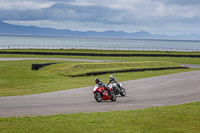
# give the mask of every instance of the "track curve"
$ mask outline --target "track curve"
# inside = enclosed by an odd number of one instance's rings
[[[200,71],[190,71],[192,72],[187,72],[175,74],[161,76],[149,78],[127,81],[122,82],[127,92],[127,96],[124,97],[118,96],[116,102],[106,101],[99,103],[94,100],[92,90],[93,86],[74,89],[54,92],[40,94],[20,96],[0,97],[0,117],[4,117],[33,116],[40,115],[63,114],[85,112],[107,111],[120,110],[128,110],[144,108],[159,106],[172,105],[190,102],[196,101],[200,101]]]

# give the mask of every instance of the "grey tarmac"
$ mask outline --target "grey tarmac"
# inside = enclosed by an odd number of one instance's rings
[[[126,81],[122,82],[127,92],[127,96],[123,97],[119,96],[117,97],[117,101],[113,102],[109,101],[104,101],[100,103],[96,102],[93,96],[93,86],[61,91],[46,93],[32,95],[18,96],[0,97],[0,117],[8,117],[31,116],[43,115],[62,114],[66,114],[84,112],[112,111],[121,110],[129,110],[145,108],[160,106],[173,105],[191,102],[198,101],[200,100],[200,71],[193,71],[187,72],[167,75],[149,78],[134,80]]]
[[[52,60],[56,61],[54,60],[67,61],[77,61],[92,62],[122,62],[124,61],[115,60],[117,61],[113,60],[103,60],[89,59],[77,59],[63,58],[23,58],[25,57],[17,58],[8,58],[4,57],[6,58],[0,58],[0,61],[11,61],[26,60]]]
[[[61,91],[31,95],[19,96],[0,97],[0,117],[10,117],[31,116],[44,115],[61,114],[65,114],[85,112],[87,113],[92,112],[96,112],[100,111],[104,112],[106,111],[129,110],[146,108],[158,106],[174,105],[196,101],[200,101],[200,71],[189,71],[191,72],[186,72],[161,76],[142,79],[126,81],[122,82],[128,94],[124,97],[118,96],[117,101],[113,102],[109,101],[104,101],[100,103],[96,102],[93,96],[93,86]]]

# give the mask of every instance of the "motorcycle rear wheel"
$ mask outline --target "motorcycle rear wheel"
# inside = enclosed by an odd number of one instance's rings
[[[122,87],[121,86],[121,90],[120,94],[121,96],[125,96],[126,94],[126,92],[124,88]]]
[[[100,93],[101,92],[95,92],[94,97],[97,102],[102,102],[102,97]]]

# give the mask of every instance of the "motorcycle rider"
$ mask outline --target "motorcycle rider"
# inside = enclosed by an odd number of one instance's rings
[[[115,79],[113,75],[110,75],[109,77],[110,79],[108,84],[107,85],[111,83],[116,83],[119,88],[120,89],[121,89],[120,84],[118,84],[116,79]]]
[[[95,84],[96,84],[100,87],[104,87],[106,91],[107,89],[109,96],[111,96],[111,93],[109,89],[103,82],[98,79],[100,78],[96,78],[95,80]]]

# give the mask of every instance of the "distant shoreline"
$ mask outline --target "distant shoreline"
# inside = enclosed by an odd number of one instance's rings
[[[182,41],[186,42],[184,41],[193,42],[200,42],[200,38],[199,40],[187,39],[167,39],[151,38],[139,38],[123,37],[110,37],[94,36],[78,36],[62,35],[43,35],[27,34],[4,34],[0,33],[0,36],[17,36],[21,37],[19,36],[24,37],[54,37],[69,38],[90,38],[105,39],[121,39],[136,40],[145,40],[150,41],[148,40],[157,41]]]
[[[83,37],[77,36],[79,37],[73,36],[50,36],[28,35],[16,35],[0,34],[0,49],[13,49],[17,48],[19,49],[23,47],[23,49],[30,48],[48,48],[46,49],[62,48],[66,49],[70,48],[83,49],[83,48],[88,49],[112,50],[141,50],[141,51],[145,50],[152,51],[150,50],[157,51],[200,51],[200,40],[185,40],[153,39],[143,39],[125,38],[97,37]]]

